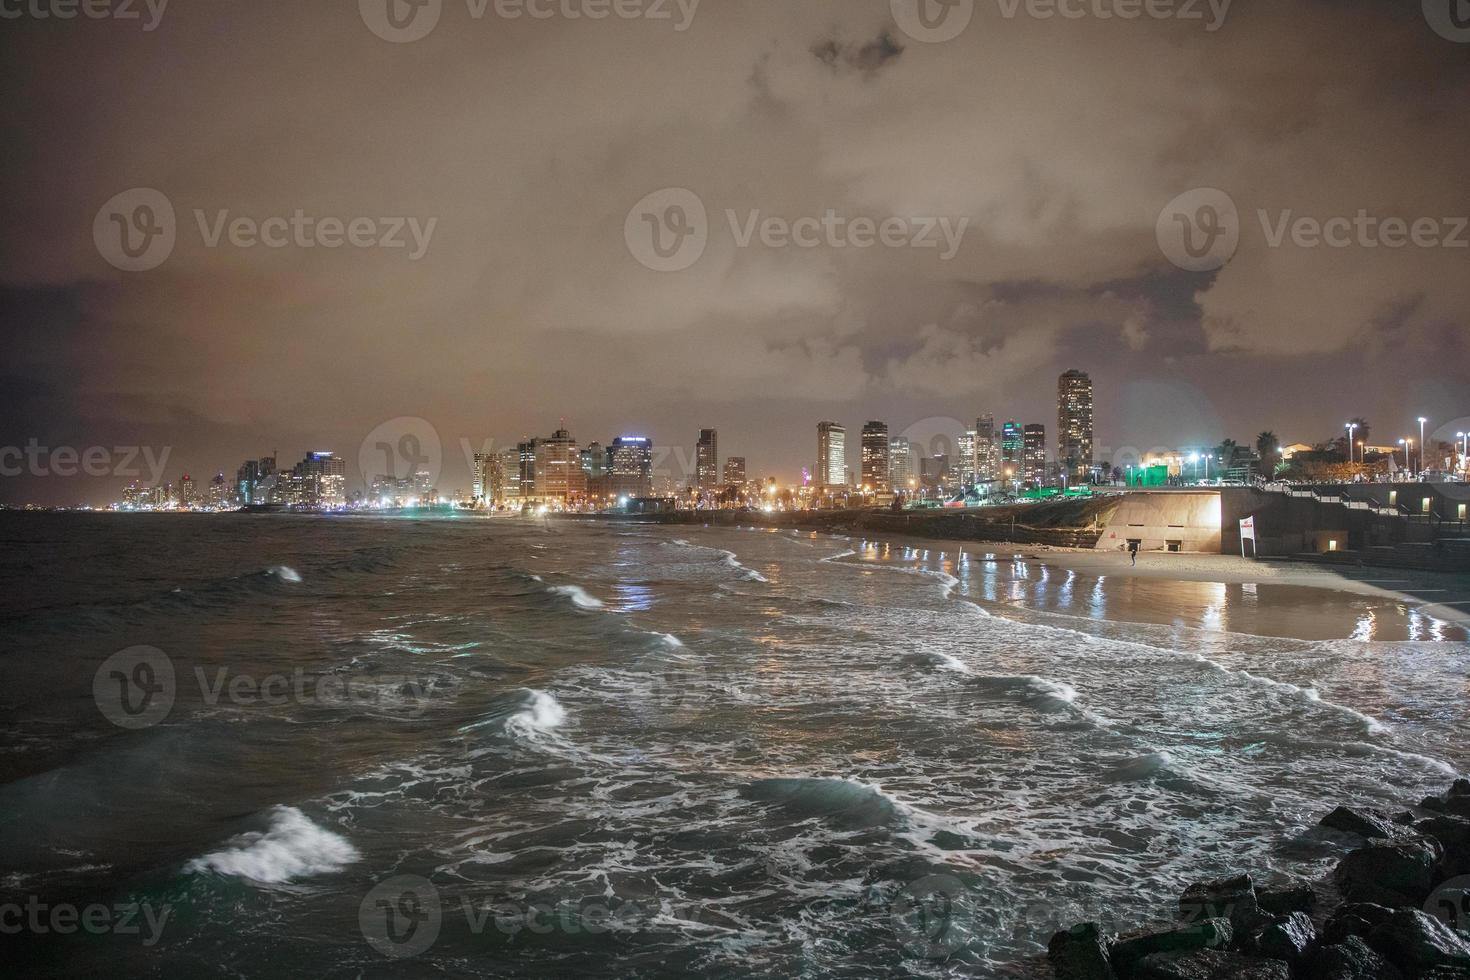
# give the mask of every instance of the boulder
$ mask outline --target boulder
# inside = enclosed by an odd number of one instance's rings
[[[1337,831],[1356,835],[1370,840],[1379,839],[1387,840],[1395,838],[1400,833],[1395,825],[1381,812],[1369,810],[1357,810],[1344,806],[1340,806],[1319,821],[1320,826]]]
[[[1449,796],[1470,796],[1470,779],[1461,778],[1454,781],[1447,794]]]
[[[1140,932],[1121,937],[1111,945],[1110,951],[1113,963],[1120,973],[1127,974],[1132,966],[1148,956],[1159,953],[1185,953],[1208,949],[1222,949],[1229,946],[1234,934],[1230,921],[1224,918],[1210,918],[1190,924],[1167,929]]]
[[[1291,980],[1290,968],[1285,962],[1262,959],[1231,952],[1206,950],[1189,953],[1154,953],[1139,962],[1130,976],[1135,980]]]
[[[1470,940],[1438,919],[1416,909],[1399,909],[1394,911],[1387,921],[1376,926],[1367,938],[1368,945],[1398,967],[1415,976],[1433,968],[1446,967],[1470,971]]]
[[[1351,937],[1366,938],[1375,927],[1388,921],[1392,914],[1391,908],[1369,903],[1348,903],[1337,908],[1326,921],[1323,931],[1323,941],[1327,944],[1341,944]]]
[[[1357,936],[1349,936],[1340,944],[1321,947],[1315,953],[1302,973],[1304,980],[1401,980],[1402,974],[1384,958]]]
[[[1181,921],[1191,923],[1216,918],[1228,918],[1236,931],[1248,930],[1258,925],[1261,918],[1257,895],[1249,873],[1230,877],[1191,884],[1180,898],[1179,913]]]
[[[1304,962],[1317,942],[1317,933],[1310,917],[1304,912],[1294,912],[1289,915],[1275,919],[1251,940],[1253,951],[1267,958],[1283,960],[1293,965]]]
[[[1420,805],[1421,809],[1450,814],[1462,817],[1470,818],[1470,795],[1456,794],[1447,794],[1442,797],[1429,796],[1424,799]]]
[[[1424,904],[1423,910],[1430,915],[1439,919],[1453,928],[1464,932],[1470,924],[1470,876],[1460,876],[1439,885]]]
[[[1048,959],[1052,965],[1057,980],[1114,980],[1115,976],[1108,956],[1108,938],[1096,923],[1084,923],[1054,934],[1048,945]]]
[[[1277,888],[1259,888],[1256,892],[1257,901],[1261,911],[1274,916],[1288,915],[1293,912],[1312,912],[1317,905],[1317,897],[1315,890],[1310,884],[1301,883]]]
[[[1443,852],[1436,841],[1416,835],[1398,840],[1372,840],[1364,846],[1350,852],[1339,862],[1335,873],[1338,884],[1345,898],[1353,902],[1374,902],[1391,906],[1408,905],[1417,907],[1423,903],[1433,886],[1435,871]]]
[[[1415,823],[1415,831],[1440,843],[1444,853],[1441,864],[1440,873],[1444,878],[1470,874],[1470,819],[1448,814],[1437,814]]]

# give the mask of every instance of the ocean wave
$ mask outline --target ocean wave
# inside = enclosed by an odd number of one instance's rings
[[[551,586],[548,591],[554,594],[566,596],[579,608],[590,610],[604,608],[604,602],[592,596],[579,586],[573,585]]]
[[[302,582],[302,577],[296,570],[288,566],[282,565],[272,566],[265,570],[265,574],[275,578],[283,582],[294,584]]]
[[[186,873],[212,872],[223,875],[240,877],[263,883],[281,883],[318,874],[334,872],[360,859],[360,853],[345,838],[313,823],[297,808],[279,805],[272,812],[268,831],[242,834],[228,842],[231,846],[192,860],[183,868]]]
[[[895,822],[899,815],[898,801],[883,792],[880,787],[848,779],[798,777],[761,779],[742,787],[739,794],[748,799],[777,804],[800,818],[815,817],[830,819],[849,826],[868,827],[882,826]]]

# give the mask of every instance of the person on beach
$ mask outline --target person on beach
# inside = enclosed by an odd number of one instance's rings
[[[1128,550],[1132,566],[1136,567],[1139,550],[1139,542],[1136,540],[1130,540],[1128,544]]]

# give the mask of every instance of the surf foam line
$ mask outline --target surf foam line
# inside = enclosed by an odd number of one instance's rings
[[[314,824],[297,808],[282,805],[273,808],[268,831],[246,833],[231,839],[227,848],[191,860],[184,868],[185,873],[212,872],[268,884],[283,883],[298,878],[338,871],[361,858],[356,848],[342,836]]]

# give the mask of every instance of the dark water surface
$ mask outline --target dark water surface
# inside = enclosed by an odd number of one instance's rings
[[[1463,632],[1392,601],[1318,590],[1096,578],[1031,564],[802,533],[520,520],[0,514],[0,924],[29,923],[0,937],[23,975],[157,977],[970,976],[1026,974],[1053,929],[1087,917],[1128,925],[1163,914],[1189,879],[1241,866],[1286,876],[1320,873],[1337,851],[1305,831],[1337,800],[1398,807],[1465,771],[1470,655]],[[91,907],[94,927],[68,932],[64,909]]]

